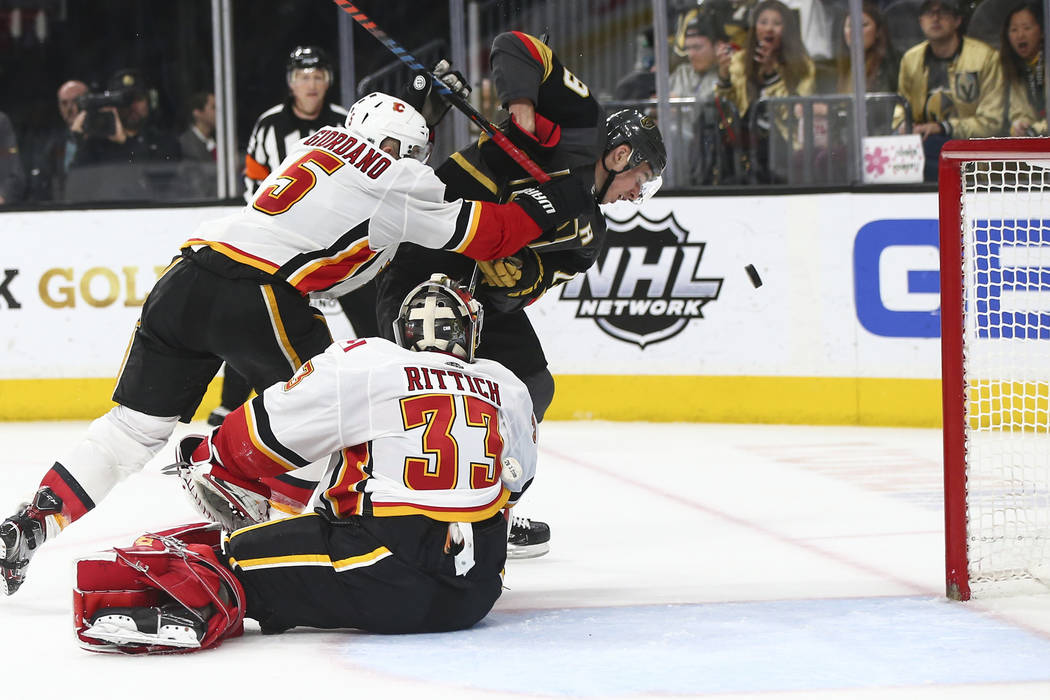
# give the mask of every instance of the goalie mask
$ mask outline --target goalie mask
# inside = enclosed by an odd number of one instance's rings
[[[425,163],[429,157],[431,149],[431,133],[422,115],[408,103],[383,93],[373,92],[357,101],[351,106],[345,121],[345,126],[361,135],[378,149],[386,138],[397,140],[400,144],[397,153],[398,158],[408,157]]]
[[[614,177],[645,163],[649,165],[651,176],[642,186],[640,194],[635,202],[639,204],[651,197],[662,185],[662,172],[667,162],[667,153],[660,130],[653,119],[635,109],[624,109],[610,115],[606,121],[606,141],[602,157],[623,143],[631,147],[631,152],[625,167],[618,171],[610,171],[612,177],[608,178],[597,199],[601,202]]]
[[[475,350],[480,340],[483,317],[482,307],[462,286],[437,272],[431,278],[412,289],[402,303],[399,315],[393,324],[396,341],[401,347],[416,351],[434,351],[452,354],[471,363],[475,358]]]

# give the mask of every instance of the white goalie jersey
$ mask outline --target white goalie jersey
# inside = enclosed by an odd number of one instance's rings
[[[476,522],[492,516],[507,504],[512,505],[532,480],[536,462],[536,425],[527,388],[504,366],[486,359],[468,363],[443,353],[409,351],[381,338],[337,341],[326,352],[305,363],[290,381],[272,386],[229,418],[216,435],[215,446],[222,464],[246,475],[265,476],[299,468],[330,455],[329,465],[313,496],[312,506],[337,519],[353,515],[421,515],[448,522]]]

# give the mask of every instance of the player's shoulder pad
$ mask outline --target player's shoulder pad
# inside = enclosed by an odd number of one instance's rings
[[[502,393],[511,391],[524,394],[531,404],[531,399],[526,386],[515,374],[499,362],[483,358],[477,358],[469,367],[479,374],[487,375],[500,384]]]

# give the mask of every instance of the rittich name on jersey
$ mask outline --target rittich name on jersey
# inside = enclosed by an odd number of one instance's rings
[[[501,406],[500,397],[499,384],[488,379],[475,377],[467,373],[449,369],[445,370],[433,368],[412,366],[404,366],[408,391],[447,390],[469,391],[491,402],[497,406]]]

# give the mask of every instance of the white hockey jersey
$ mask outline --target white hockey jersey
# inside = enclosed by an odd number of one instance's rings
[[[444,248],[483,260],[512,254],[539,233],[538,229],[521,241],[522,231],[510,231],[505,216],[529,220],[519,208],[507,215],[494,208],[509,206],[461,200],[444,202],[445,186],[429,166],[409,158],[396,159],[372,146],[359,134],[341,127],[326,127],[299,142],[280,165],[266,177],[247,206],[234,215],[203,223],[182,248],[210,247],[228,257],[283,279],[306,295],[338,296],[366,284],[393,256],[399,243],[406,240],[428,248]]]
[[[468,364],[448,354],[410,351],[381,338],[337,341],[327,351],[307,362],[287,383],[274,385],[230,415],[211,440],[223,467],[249,479],[271,476],[302,467],[330,455],[329,465],[313,496],[312,506],[336,519],[354,515],[388,516],[417,514],[448,522],[476,522],[492,516],[505,505],[514,503],[535,474],[537,432],[530,395],[522,382],[499,363],[482,359]]]

